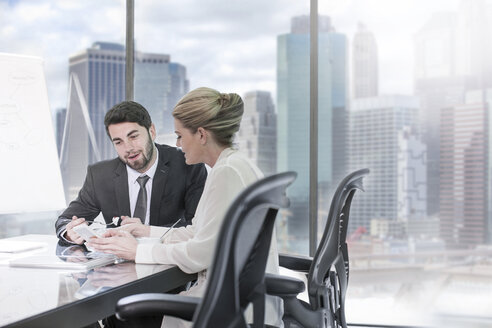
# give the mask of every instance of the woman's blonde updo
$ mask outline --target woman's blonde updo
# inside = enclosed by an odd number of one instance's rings
[[[234,93],[222,93],[210,88],[203,87],[192,90],[188,93],[178,102],[173,111],[173,117],[181,122],[184,127],[195,133],[199,127],[201,127],[212,133],[215,140],[219,145],[230,147],[232,146],[234,134],[239,130],[241,120],[243,113],[243,102],[240,96]]]

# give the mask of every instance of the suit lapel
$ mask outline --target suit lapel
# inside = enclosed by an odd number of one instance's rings
[[[124,215],[131,216],[131,212],[129,199],[128,176],[126,166],[120,161],[117,167],[114,172],[115,173],[114,178],[114,187],[115,197],[117,201],[118,211],[119,215]]]
[[[169,170],[168,160],[164,149],[159,148],[159,156],[158,165],[154,177],[152,187],[151,203],[150,204],[150,225],[159,225],[159,219],[160,207],[162,203],[162,199],[164,192]]]

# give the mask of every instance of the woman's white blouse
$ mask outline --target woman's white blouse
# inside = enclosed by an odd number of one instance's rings
[[[135,263],[148,263],[175,264],[183,271],[189,273],[196,273],[207,269],[211,264],[219,231],[226,211],[237,195],[247,187],[264,176],[261,171],[245,156],[236,150],[227,147],[220,155],[216,163],[209,173],[191,225],[174,229],[166,234],[163,244],[138,244]],[[151,226],[151,237],[159,237],[169,228]]]
[[[196,285],[189,290],[180,294],[201,297],[206,287],[206,271],[211,265],[220,228],[226,212],[238,194],[250,185],[263,177],[262,172],[245,156],[236,150],[228,148],[223,150],[214,166],[209,173],[191,225],[172,229],[166,235],[162,244],[141,244],[137,245],[136,263],[155,263],[176,265],[183,271],[189,273],[199,273]],[[265,305],[266,323],[277,327],[283,327],[281,319],[283,311],[280,298],[267,295]],[[272,239],[266,270],[269,273],[279,274],[276,236],[274,232]],[[151,226],[151,237],[161,237],[170,228]],[[251,319],[251,312],[249,308],[246,315],[249,322]]]

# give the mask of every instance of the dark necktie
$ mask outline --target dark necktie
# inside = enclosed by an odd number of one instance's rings
[[[146,214],[147,210],[147,194],[145,186],[150,177],[146,175],[138,177],[137,180],[138,184],[139,182],[140,187],[134,211],[133,216],[141,219],[142,223],[145,223]]]

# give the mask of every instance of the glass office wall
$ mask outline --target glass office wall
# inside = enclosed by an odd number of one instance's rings
[[[492,196],[490,170],[490,90],[492,78],[491,56],[492,44],[490,19],[491,5],[490,1],[320,1],[320,14],[330,16],[337,32],[347,36],[349,61],[347,104],[344,119],[346,157],[342,171],[346,173],[366,167],[372,171],[364,182],[366,192],[355,194],[350,218],[348,240],[351,269],[347,301],[348,322],[396,325],[414,325],[444,327],[485,327],[491,325],[492,253],[490,203]]]
[[[487,55],[490,50],[486,41],[491,30],[487,22],[488,5],[484,1],[410,2],[319,1],[318,73],[319,77],[318,216],[318,235],[322,235],[333,191],[344,175],[366,166],[372,171],[365,183],[365,192],[356,194],[351,215],[348,239],[352,267],[347,306],[349,322],[398,325],[447,325],[451,322],[459,328],[490,323],[488,294],[492,281],[484,276],[491,272],[488,159],[488,130]],[[203,2],[196,15],[192,4],[174,7],[136,4],[136,49],[147,52],[170,55],[169,62],[186,66],[185,91],[203,85],[245,96],[246,114],[237,141],[240,149],[250,155],[267,174],[277,171],[296,170],[300,177],[290,190],[292,205],[278,221],[278,240],[281,251],[308,254],[309,150],[309,4],[270,5],[258,4],[221,4]],[[137,69],[135,78],[137,98],[139,88],[149,93]],[[477,290],[476,302],[460,302],[472,296],[471,290]],[[172,133],[165,132],[162,141],[172,142]],[[172,110],[172,102],[164,110]]]
[[[271,2],[252,1],[240,3],[207,0],[198,2],[188,1],[184,3],[136,2],[135,11],[135,100],[144,104],[151,114],[158,133],[157,141],[174,145],[176,141],[171,113],[175,104],[187,92],[198,87],[206,86],[225,92],[233,92],[241,95],[245,103],[245,111],[240,130],[235,141],[237,147],[255,161],[265,175],[290,170],[298,172],[299,176],[289,192],[292,202],[291,208],[278,217],[278,236],[280,250],[308,254],[309,132],[309,1]],[[323,97],[326,110],[321,118],[326,128],[330,123],[329,94]],[[326,181],[331,175],[330,166],[324,166],[321,171]],[[328,161],[332,152],[325,152]],[[323,83],[328,85],[326,72]],[[327,128],[324,133],[328,136],[331,129]],[[330,139],[324,138],[326,147]]]
[[[322,233],[334,188],[344,175],[367,166],[372,172],[365,180],[365,192],[354,195],[348,238],[351,270],[346,306],[349,323],[451,327],[488,327],[492,324],[491,305],[492,280],[490,143],[491,53],[490,2],[485,0],[319,1],[319,59],[318,234]],[[190,0],[173,3],[137,2],[135,10],[135,99],[147,106],[157,126],[159,142],[175,144],[170,111],[182,94],[201,85],[243,95],[246,113],[236,143],[267,174],[288,170],[298,171],[299,177],[289,192],[293,206],[278,219],[278,242],[280,250],[308,254],[309,124],[309,1],[279,1],[238,3],[211,0],[196,2]],[[65,140],[65,152],[59,152],[67,201],[73,198],[80,187],[88,163],[114,155],[101,130],[104,111],[124,98],[124,58],[125,4],[119,1],[78,2],[34,1],[0,1],[0,52],[39,56],[44,59],[49,98],[59,150]],[[35,232],[51,232],[56,213],[12,214],[0,215],[1,236]],[[91,118],[89,126],[83,119],[85,109]]]

